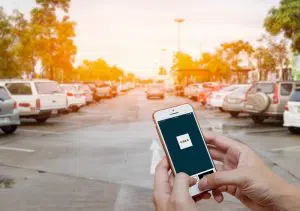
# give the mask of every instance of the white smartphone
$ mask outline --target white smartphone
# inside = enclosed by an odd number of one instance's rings
[[[194,178],[198,181],[206,175],[211,174],[216,172],[216,169],[207,147],[192,106],[188,104],[185,104],[180,106],[170,108],[154,112],[153,117],[161,142],[170,164],[174,175],[183,172]],[[197,184],[189,188],[190,195],[194,197],[207,190],[199,190]]]

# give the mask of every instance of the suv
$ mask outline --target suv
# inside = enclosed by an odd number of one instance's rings
[[[11,97],[9,93],[6,88],[2,85],[0,87],[0,127],[3,132],[7,134],[11,134],[15,132],[17,128],[20,123],[19,114],[19,110],[17,109],[17,105],[16,103]]]
[[[266,81],[262,81],[254,84],[250,89],[246,95],[246,101],[244,107],[245,112],[250,114],[254,122],[259,124],[264,122],[265,118],[274,118],[282,120],[285,106],[290,98],[293,91],[298,84],[299,87],[300,82],[294,81],[282,81],[274,82]]]
[[[16,101],[20,111],[20,117],[25,118],[33,118],[38,122],[43,123],[47,121],[50,117],[52,112],[61,110],[66,109],[67,105],[67,101],[66,94],[62,90],[57,82],[48,80],[8,80],[1,83],[6,86],[12,96],[12,98]]]

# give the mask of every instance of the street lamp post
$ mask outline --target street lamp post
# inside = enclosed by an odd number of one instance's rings
[[[182,18],[177,18],[174,20],[178,25],[178,50],[180,53],[181,49],[181,24],[185,22],[186,21]]]

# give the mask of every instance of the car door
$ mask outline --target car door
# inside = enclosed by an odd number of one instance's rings
[[[2,86],[0,86],[0,124],[3,119],[2,118],[10,115],[13,114],[14,109],[15,105],[15,102],[11,97],[8,92],[6,88]]]

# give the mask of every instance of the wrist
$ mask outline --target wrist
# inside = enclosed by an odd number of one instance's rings
[[[275,205],[274,210],[288,210],[286,211],[293,210],[300,210],[300,189],[297,188],[293,185],[286,183],[276,195],[274,203]]]

